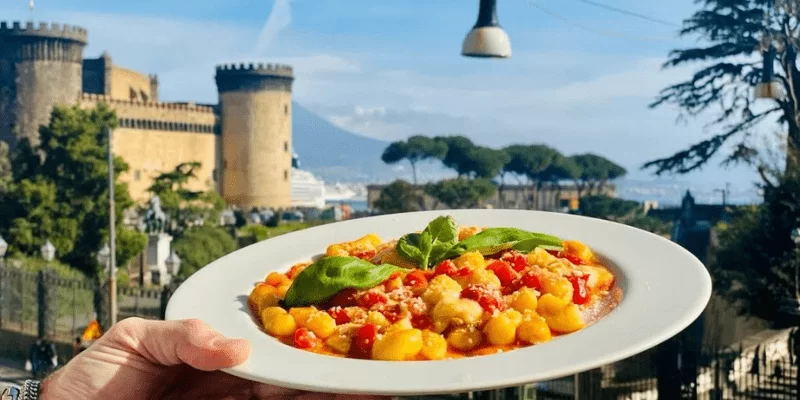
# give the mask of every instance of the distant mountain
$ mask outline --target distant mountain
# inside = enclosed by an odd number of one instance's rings
[[[380,158],[388,143],[383,141],[362,136],[337,127],[325,119],[296,103],[293,103],[292,138],[294,152],[298,154],[301,168],[312,172],[327,182],[374,182],[393,178],[395,174],[390,167],[383,163]]]

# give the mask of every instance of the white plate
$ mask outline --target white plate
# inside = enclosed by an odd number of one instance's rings
[[[355,394],[412,395],[462,392],[512,386],[557,378],[599,367],[640,353],[679,333],[701,314],[711,295],[711,279],[703,264],[687,250],[662,237],[631,227],[602,220],[557,213],[511,210],[451,210],[388,215],[340,222],[287,234],[246,247],[217,260],[199,271],[179,287],[170,300],[166,312],[167,320],[199,318],[224,335],[251,340],[253,350],[247,362],[225,372],[250,380],[305,390]],[[610,314],[584,329],[543,344],[494,355],[451,360],[395,362],[349,359],[315,354],[284,345],[260,330],[248,312],[247,297],[255,282],[262,281],[269,271],[285,271],[293,264],[324,252],[329,244],[354,239],[373,232],[386,241],[423,228],[438,215],[452,215],[459,225],[474,225],[492,227],[514,227],[547,233],[584,242],[609,263],[623,291],[622,301]]]

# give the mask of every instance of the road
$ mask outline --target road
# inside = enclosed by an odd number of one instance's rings
[[[22,384],[24,380],[30,378],[30,373],[25,371],[23,363],[4,358],[0,358],[0,383],[10,383],[20,385]]]

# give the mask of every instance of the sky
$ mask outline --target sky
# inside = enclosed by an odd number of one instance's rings
[[[687,79],[698,65],[665,70],[660,68],[670,50],[696,44],[690,39],[677,38],[676,28],[609,11],[577,0],[498,0],[499,21],[511,38],[512,58],[503,60],[466,58],[459,55],[463,39],[476,20],[478,0],[394,1],[330,0],[143,0],[131,1],[91,0],[37,0],[31,17],[26,0],[2,0],[0,14],[9,20],[53,21],[83,26],[90,32],[85,57],[95,57],[108,50],[115,64],[159,76],[161,100],[217,102],[214,66],[227,62],[274,62],[291,64],[295,69],[294,100],[341,127],[366,136],[395,141],[416,134],[465,134],[481,145],[499,147],[514,143],[545,143],[567,154],[595,151],[627,167],[631,179],[654,180],[650,172],[639,170],[643,162],[671,154],[715,132],[704,128],[704,119],[677,122],[677,110],[668,106],[650,110],[648,105],[663,87]],[[693,0],[595,0],[678,24],[697,8]],[[721,169],[717,158],[701,171],[675,178],[699,186],[722,187],[729,181],[735,190],[749,190],[757,175],[745,168]]]

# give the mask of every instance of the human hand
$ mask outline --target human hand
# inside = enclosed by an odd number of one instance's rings
[[[274,400],[291,399],[315,400],[352,399],[368,400],[381,398],[313,393],[275,387],[241,379],[218,370],[239,365],[248,358],[251,348],[246,340],[225,338],[199,320],[167,321],[154,321],[128,317],[116,324],[103,336],[42,383],[40,400],[83,399],[112,399],[116,400],[141,399],[175,400],[180,399],[216,399],[235,400],[268,399]]]

